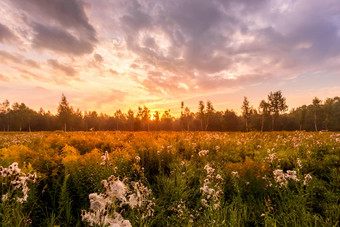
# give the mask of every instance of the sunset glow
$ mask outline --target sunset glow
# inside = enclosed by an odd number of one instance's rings
[[[289,109],[305,104],[309,104],[315,96],[323,99],[340,95],[340,5],[338,0],[260,0],[248,1],[244,0],[212,1],[201,0],[165,1],[114,0],[110,1],[72,0],[65,1],[53,0],[46,1],[36,0],[2,0],[0,4],[0,101],[23,102],[37,111],[41,107],[55,113],[62,93],[66,95],[71,105],[83,111],[90,110],[111,114],[120,109],[125,112],[130,108],[136,110],[138,106],[146,105],[153,111],[163,111],[171,108],[172,115],[179,116],[181,100],[195,112],[199,100],[211,100],[217,110],[233,109],[239,113],[244,95],[249,97],[250,104],[257,107],[261,99],[265,98],[270,91],[281,90],[287,99]]]

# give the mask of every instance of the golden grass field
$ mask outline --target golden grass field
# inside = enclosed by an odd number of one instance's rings
[[[339,168],[340,148],[340,132],[254,132],[248,133],[204,132],[56,132],[19,133],[0,133],[1,194],[0,223],[5,226],[250,226],[339,226],[340,210],[339,202],[340,194]]]

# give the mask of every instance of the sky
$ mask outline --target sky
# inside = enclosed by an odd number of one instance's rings
[[[196,113],[199,100],[211,100],[216,110],[232,109],[239,113],[244,96],[248,97],[250,104],[257,108],[260,101],[266,98],[271,91],[281,90],[290,109],[310,103],[315,96],[323,100],[327,97],[340,96],[340,0],[160,0],[108,0],[102,1],[86,0],[0,0],[0,101],[21,102],[36,110],[43,108],[55,113],[63,92],[72,106],[83,111],[90,110],[112,114],[118,109],[126,112],[129,108],[136,110],[138,106],[147,105],[150,109],[162,111],[170,108],[173,115],[179,115],[181,100]]]

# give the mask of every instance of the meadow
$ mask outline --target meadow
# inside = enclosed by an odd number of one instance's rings
[[[13,133],[0,133],[0,220],[1,226],[339,226],[340,212],[340,178],[339,174],[340,160],[340,132],[252,132],[248,133],[204,132],[57,132]]]

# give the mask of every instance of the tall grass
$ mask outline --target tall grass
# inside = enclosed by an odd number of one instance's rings
[[[89,193],[106,193],[101,181],[112,176],[128,185],[132,182],[141,182],[153,191],[150,200],[155,202],[153,216],[145,216],[142,209],[118,203],[114,209],[134,226],[338,226],[340,217],[340,179],[339,175],[340,159],[340,133],[277,132],[259,133],[181,132],[89,132],[43,133],[0,134],[0,166],[7,167],[13,162],[17,162],[24,173],[36,172],[39,177],[36,183],[29,186],[28,199],[22,203],[15,201],[15,194],[11,200],[2,199],[5,194],[10,193],[11,183],[4,175],[0,177],[1,188],[0,219],[1,226],[75,226],[88,225],[81,217],[82,210],[88,211],[90,207]],[[108,151],[108,158],[104,163],[102,157]]]

